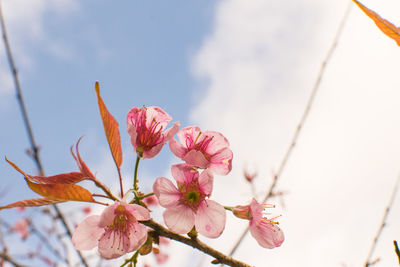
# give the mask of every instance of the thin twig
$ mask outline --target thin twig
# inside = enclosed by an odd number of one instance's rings
[[[396,240],[393,241],[395,249],[395,250],[399,263],[400,266],[400,251]]]
[[[6,53],[8,61],[13,78],[16,91],[17,95],[17,99],[20,107],[23,118],[24,123],[28,136],[32,152],[32,156],[36,164],[39,171],[40,175],[44,176],[44,171],[39,155],[39,150],[37,145],[35,141],[32,129],[27,113],[25,105],[23,98],[17,71],[13,58],[10,45],[8,39],[4,18],[0,0],[0,19],[4,44],[6,49]],[[60,210],[59,210],[58,206],[54,204],[53,206],[55,210],[57,215],[65,229],[70,238],[72,237],[71,231],[66,221],[64,216]],[[76,250],[82,263],[86,266],[88,266],[80,251]]]
[[[161,236],[163,236],[185,244],[197,249],[217,259],[211,262],[214,264],[225,264],[230,266],[239,267],[251,267],[247,264],[234,259],[224,254],[200,241],[198,238],[191,238],[180,235],[173,232],[169,230],[160,224],[152,220],[147,221],[142,221],[141,223],[151,228],[157,232]]]
[[[11,264],[16,267],[21,267],[24,266],[18,263],[13,259],[6,253],[2,252],[0,252],[0,258],[1,258],[5,261],[9,262]]]
[[[351,0],[347,7],[344,15],[336,32],[334,39],[322,64],[315,82],[303,113],[290,142],[290,144],[285,154],[275,175],[268,191],[265,195],[261,202],[261,203],[265,203],[272,195],[278,180],[281,176],[289,159],[296,144],[301,131],[307,119],[313,104],[326,68],[336,48],[343,29],[348,17],[351,7]],[[235,252],[248,232],[249,230],[248,225],[239,238],[230,252],[229,255],[232,256]]]
[[[384,214],[381,223],[375,236],[371,247],[368,254],[367,259],[365,263],[365,267],[367,267],[373,265],[373,264],[370,260],[375,249],[378,241],[383,229],[386,224],[386,221],[395,198],[396,194],[397,193],[400,179],[400,173],[398,176],[391,195],[388,205],[386,206]]]

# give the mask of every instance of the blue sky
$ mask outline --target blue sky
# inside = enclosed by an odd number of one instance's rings
[[[196,124],[204,129],[220,131],[229,139],[234,155],[233,171],[228,177],[216,177],[213,198],[226,205],[246,204],[251,197],[251,191],[241,177],[244,166],[258,170],[259,176],[256,185],[260,196],[268,187],[273,172],[277,169],[301,114],[320,66],[348,3],[344,0],[327,3],[314,0],[303,0],[292,3],[258,0],[188,1],[119,1],[117,6],[109,1],[4,1],[3,5],[11,43],[21,79],[21,83],[37,142],[42,146],[41,156],[48,175],[77,169],[68,150],[82,134],[81,152],[92,170],[111,185],[115,174],[103,132],[93,88],[96,80],[100,81],[102,96],[109,109],[119,122],[125,155],[123,172],[129,178],[133,169],[134,159],[125,129],[125,115],[132,106],[159,105],[183,125]],[[292,157],[277,188],[287,192],[283,204],[277,199],[270,200],[279,207],[272,213],[284,215],[279,218],[287,239],[280,249],[268,250],[259,247],[249,236],[235,256],[256,266],[308,266],[360,266],[364,261],[399,170],[400,142],[398,63],[400,59],[400,49],[394,42],[379,32],[374,24],[359,10],[353,7],[337,49],[328,67],[310,117],[305,126]],[[0,152],[28,172],[33,173],[36,167],[23,151],[29,146],[15,98],[7,64],[1,47],[0,71]],[[374,257],[382,257],[377,266],[392,266],[395,260],[391,241],[400,237],[398,226],[400,218],[398,197]],[[4,203],[35,196],[27,189],[22,177],[3,161],[0,165],[0,174],[9,193],[0,199]],[[165,147],[159,157],[143,162],[140,170],[147,187],[158,176],[169,176],[169,165],[177,161]],[[226,231],[220,239],[207,241],[226,252],[246,223],[228,216]],[[193,260],[202,260],[192,249],[174,245],[169,248],[171,259],[167,266],[193,266]],[[392,0],[366,0],[362,2],[397,25],[399,4]],[[14,211],[4,211],[7,216],[17,217]],[[208,266],[206,257],[203,266]]]

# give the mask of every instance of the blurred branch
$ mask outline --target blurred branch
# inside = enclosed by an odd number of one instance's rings
[[[399,264],[400,266],[400,251],[396,240],[393,241],[394,245],[396,254],[398,258]]]
[[[333,41],[321,66],[318,75],[314,84],[306,105],[300,120],[293,135],[288,148],[281,162],[278,171],[275,173],[271,186],[260,203],[264,203],[274,194],[274,190],[276,186],[278,179],[282,174],[289,159],[297,142],[297,140],[304,125],[307,119],[313,104],[321,82],[325,69],[331,58],[336,48],[342,32],[348,17],[351,7],[351,0],[349,2],[344,15],[341,20]],[[248,232],[249,228],[248,226],[241,235],[230,252],[229,256],[233,255]]]
[[[199,250],[215,258],[212,262],[214,264],[225,264],[230,266],[239,267],[251,267],[247,264],[234,259],[218,251],[202,242],[197,238],[192,238],[186,237],[182,235],[177,234],[169,230],[160,224],[152,220],[146,221],[139,222],[151,228],[156,231],[160,235],[172,239],[190,246]]]
[[[6,51],[8,61],[13,78],[18,100],[19,105],[23,117],[24,123],[28,136],[32,152],[32,156],[36,164],[40,174],[44,176],[44,172],[42,164],[39,155],[39,150],[34,138],[32,129],[27,113],[25,105],[23,98],[17,71],[13,58],[10,45],[8,39],[4,18],[2,9],[1,0],[0,1],[0,19],[3,39]],[[54,204],[53,206],[55,210],[57,215],[70,238],[72,237],[71,231],[63,215],[58,206]],[[78,250],[77,252],[83,265],[88,266],[88,265],[82,255]]]
[[[396,182],[393,188],[392,194],[390,198],[389,202],[385,210],[381,223],[379,227],[376,235],[374,238],[372,245],[368,254],[367,259],[365,263],[365,267],[366,267],[370,266],[374,264],[374,262],[371,262],[371,258],[383,229],[386,224],[386,221],[395,198],[396,194],[397,193],[400,179],[400,173],[397,178]]]
[[[21,267],[24,266],[18,263],[13,259],[6,253],[4,252],[0,252],[0,258],[1,258],[5,261],[9,262],[10,263],[16,267]]]

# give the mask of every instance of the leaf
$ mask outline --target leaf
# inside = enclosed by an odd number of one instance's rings
[[[0,206],[0,210],[3,209],[7,209],[17,207],[26,207],[41,206],[45,205],[54,204],[62,202],[62,201],[45,198],[39,198],[35,199],[31,199],[18,201],[4,206]]]
[[[353,0],[354,3],[358,5],[363,12],[372,19],[380,30],[386,35],[392,39],[400,46],[400,28],[395,26],[395,25],[379,16],[377,13],[369,9],[362,4],[358,1],[357,0]]]
[[[92,180],[95,180],[95,177],[82,159],[80,155],[78,146],[82,138],[81,136],[78,141],[76,145],[76,149],[77,155],[75,155],[73,151],[73,147],[71,147],[71,153],[73,157],[77,163],[78,167],[83,175],[86,177],[87,177]]]
[[[95,89],[97,96],[99,109],[108,143],[114,160],[118,168],[118,170],[122,163],[122,151],[121,146],[120,135],[118,127],[118,123],[115,119],[109,112],[106,107],[100,95],[100,87],[98,82],[96,81],[95,85]]]
[[[78,185],[72,184],[40,184],[34,183],[25,178],[28,185],[32,190],[38,194],[50,199],[54,200],[63,201],[78,201],[91,202],[95,202],[90,192],[86,189]]]
[[[32,176],[22,171],[17,165],[7,159],[5,160],[19,172],[24,175],[25,178],[38,183],[43,184],[74,184],[86,179],[87,179],[87,176],[82,173],[78,172],[65,173],[47,177],[45,176]]]

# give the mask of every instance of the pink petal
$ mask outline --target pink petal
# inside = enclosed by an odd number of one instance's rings
[[[209,162],[205,157],[202,152],[195,150],[191,150],[182,158],[187,164],[204,169],[208,167]]]
[[[220,150],[229,147],[229,143],[228,141],[221,133],[213,131],[206,131],[202,134],[205,136],[213,137],[211,141],[208,145],[206,151],[206,153],[210,155],[214,154]]]
[[[143,151],[142,159],[143,158],[152,158],[156,156],[162,149],[162,147],[163,147],[165,143],[163,142],[160,143],[154,146],[149,150],[147,150]]]
[[[131,137],[131,143],[135,150],[136,150],[137,146],[137,133],[135,125],[132,124],[128,122],[127,127],[127,131],[128,133]]]
[[[106,259],[111,259],[119,257],[127,253],[128,253],[128,249],[130,244],[129,242],[122,242],[124,241],[120,231],[116,231],[108,230],[103,234],[99,240],[98,246],[98,250],[101,256],[102,257]]]
[[[147,228],[143,225],[139,223],[135,223],[135,228],[132,234],[134,235],[134,238],[130,237],[131,244],[128,250],[129,252],[134,251],[138,249],[144,244],[147,239]]]
[[[171,151],[179,158],[183,158],[186,153],[186,147],[184,147],[181,143],[177,142],[174,138],[171,138],[169,142],[169,146]]]
[[[167,125],[172,119],[165,111],[158,107],[146,107],[142,109],[144,109],[146,113],[146,126],[149,128],[153,119],[158,123],[160,124],[158,125],[164,129],[165,129]]]
[[[253,219],[250,223],[250,229],[251,235],[255,238],[259,245],[265,248],[269,248],[269,249],[280,246],[284,240],[284,236],[283,232],[279,227],[264,220],[261,221],[257,224]]]
[[[204,170],[200,175],[198,180],[199,182],[199,188],[202,192],[208,196],[210,196],[212,192],[213,186],[213,175],[208,170]]]
[[[88,217],[80,223],[73,234],[72,238],[72,242],[77,250],[88,250],[93,248],[97,246],[99,238],[104,232],[104,228],[98,226],[100,219],[100,215],[93,215]]]
[[[189,149],[192,149],[194,144],[194,142],[201,131],[201,130],[199,127],[195,126],[187,126],[189,127],[182,128],[177,134],[178,139],[181,144],[185,147]],[[189,141],[191,140],[192,142]]]
[[[164,143],[169,141],[178,131],[180,127],[180,122],[174,122],[174,125],[170,128],[164,131],[166,132],[162,133],[164,134]]]
[[[178,205],[179,200],[181,196],[181,193],[169,179],[162,177],[158,178],[157,178],[153,185],[153,190],[161,206],[166,207],[164,208],[172,207]]]
[[[99,223],[99,227],[105,228],[106,227],[112,224],[114,220],[115,214],[114,212],[116,208],[120,205],[120,202],[115,202],[115,203],[105,208],[102,213],[100,219]]]
[[[198,179],[199,174],[198,173],[195,169],[192,168],[192,166],[185,164],[176,164],[171,167],[171,171],[172,175],[177,182],[181,184],[186,184],[191,182],[195,179]]]
[[[232,161],[233,155],[232,151],[228,148],[226,148],[219,151],[211,157],[209,166],[208,168],[213,172],[220,175],[226,175],[231,171],[232,167]]]
[[[193,211],[189,207],[182,205],[180,205],[173,208],[166,209],[163,214],[164,220],[165,223],[170,230],[176,233],[181,234],[185,234],[189,232],[193,227],[194,226],[195,216]]]
[[[196,214],[195,221],[196,230],[201,234],[205,236],[210,238],[214,238],[219,237],[222,233],[225,227],[226,217],[226,213],[224,207],[218,203],[214,201],[210,200],[204,200],[199,206]]]
[[[150,214],[148,210],[142,206],[140,206],[136,204],[126,204],[125,202],[125,206],[126,210],[134,216],[136,220],[141,221],[145,221],[150,219]]]

